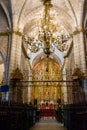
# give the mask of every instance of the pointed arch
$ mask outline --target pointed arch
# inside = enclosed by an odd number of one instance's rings
[[[33,68],[41,59],[46,58],[46,55],[44,53],[40,53],[42,54],[37,55],[34,59],[32,63]],[[49,56],[51,60],[52,58],[55,62],[61,66],[61,63],[62,65],[60,58],[55,54],[53,54]]]
[[[8,22],[9,28],[10,30],[12,26],[11,21],[10,15],[9,12],[6,7],[4,3],[2,1],[0,4],[6,16]]]
[[[76,27],[78,23],[77,21],[77,18],[75,12],[71,3],[70,0],[65,0],[65,1],[68,5],[71,10],[72,13],[74,17],[76,23]]]

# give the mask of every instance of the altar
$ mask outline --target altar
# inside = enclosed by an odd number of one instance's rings
[[[45,103],[41,104],[40,111],[40,117],[53,117],[51,118],[55,117],[55,105],[51,103],[51,104],[47,102],[48,103]]]
[[[37,99],[37,104],[40,104],[43,100],[44,102],[48,101],[51,102],[49,101],[57,102],[57,100],[61,98],[62,91],[61,88],[62,83],[58,82],[52,82],[54,81],[61,80],[62,76],[61,78],[60,64],[58,64],[60,63],[56,64],[53,59],[52,60],[50,56],[48,59],[45,55],[43,59],[44,60],[40,60],[40,64],[36,64],[33,69],[34,69],[33,72],[34,77],[33,78],[32,80],[36,82],[32,82],[32,85],[30,95],[30,99],[33,104],[34,99]]]

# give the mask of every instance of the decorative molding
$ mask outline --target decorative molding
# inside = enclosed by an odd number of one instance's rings
[[[81,32],[85,33],[86,34],[87,33],[87,29],[79,29],[81,30],[78,29],[74,31],[72,35],[71,33],[71,36],[79,34]]]
[[[68,57],[71,51],[73,46],[73,42],[72,42],[68,50],[67,51],[67,52],[64,56],[64,58]]]
[[[73,75],[73,79],[84,79],[84,74],[81,70],[80,68],[76,67],[73,72],[72,77]]]
[[[12,78],[10,79],[15,80],[22,80],[23,79],[23,75],[20,69],[18,67],[14,70],[13,71],[11,74],[11,76]]]
[[[0,32],[0,36],[4,36],[14,34],[24,37],[24,34],[22,32],[14,30],[12,30],[10,31]],[[70,35],[71,37],[80,33],[81,32],[85,33],[86,34],[87,33],[87,29],[79,29],[81,30],[77,29],[71,34]]]
[[[12,30],[10,31],[0,32],[0,36],[4,36],[14,34],[24,37],[24,34],[22,32],[14,30]],[[77,29],[71,34],[70,35],[71,37],[80,33],[81,32],[85,33],[86,35],[87,33],[87,29],[79,29],[81,30]]]
[[[24,54],[26,58],[30,59],[30,58],[27,54],[27,52],[22,42],[22,49]]]
[[[65,58],[63,64],[61,68],[61,73],[63,71],[65,64]]]
[[[0,36],[7,36],[13,34],[20,35],[18,36],[23,36],[23,33],[19,31],[12,30],[10,31],[0,32]]]

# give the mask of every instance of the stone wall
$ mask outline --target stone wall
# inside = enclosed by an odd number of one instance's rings
[[[64,66],[62,72],[63,76],[62,74],[63,77],[63,80],[68,81],[72,81],[72,74],[75,64],[74,58],[74,54],[73,45],[70,49],[68,54],[66,58],[65,56]],[[69,104],[73,103],[72,87],[72,82],[65,82],[61,85],[63,85],[62,91],[64,98],[64,103],[67,104],[68,103]]]
[[[2,64],[0,64],[0,85],[2,85],[3,78],[4,74],[4,65]]]

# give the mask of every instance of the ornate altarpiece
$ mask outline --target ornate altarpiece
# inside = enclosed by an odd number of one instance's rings
[[[31,98],[32,102],[35,98],[36,99],[38,103],[49,101],[47,102],[57,102],[57,100],[61,98],[61,83],[59,82],[53,82],[53,81],[57,80],[55,81],[61,80],[61,78],[60,65],[50,58],[46,58],[42,60],[35,65],[33,71],[33,80],[36,81],[41,81],[39,82],[33,82],[32,87]],[[50,80],[51,82],[49,82]]]

